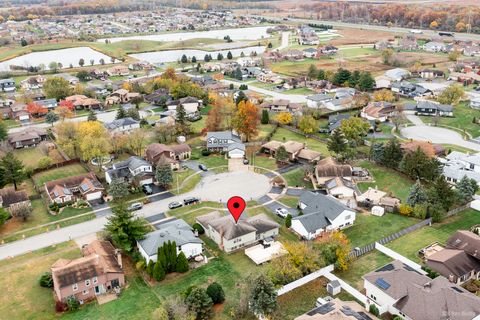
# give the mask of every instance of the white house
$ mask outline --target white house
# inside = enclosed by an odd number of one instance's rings
[[[228,157],[231,158],[244,158],[245,154],[245,145],[242,143],[233,143],[228,146]]]
[[[480,109],[480,96],[476,96],[478,97],[472,97],[470,100],[470,107],[474,109]]]
[[[314,109],[318,109],[323,107],[325,103],[330,101],[333,100],[333,97],[329,95],[325,94],[315,94],[306,97],[307,103],[307,107]]]
[[[187,115],[196,113],[200,110],[199,109],[202,104],[202,100],[192,97],[186,97],[178,100],[174,100],[167,103],[167,109],[176,111],[177,107],[180,105],[182,105]]]
[[[333,197],[308,191],[302,194],[299,200],[299,206],[303,213],[303,215],[292,218],[292,229],[301,236],[308,240],[312,240],[319,236],[324,232],[343,229],[354,224],[356,213]]]
[[[144,159],[140,157],[136,156],[132,156],[126,160],[113,164],[111,169],[105,172],[105,178],[107,183],[109,184],[115,179],[122,179],[130,183],[134,182],[139,185],[152,184],[154,176],[153,172],[153,168],[151,164]]]
[[[177,255],[183,252],[188,259],[198,256],[203,253],[203,241],[195,235],[191,228],[184,220],[174,218],[158,225],[156,225],[157,230],[147,234],[144,239],[137,241],[137,246],[141,254],[146,260],[147,264],[151,261],[157,262],[157,256],[158,248],[169,241],[171,242],[175,242],[177,250]]]
[[[454,185],[458,182],[465,176],[476,181],[480,184],[480,154],[468,154],[456,151],[451,151],[442,162],[444,163],[443,170],[443,175],[447,181]]]
[[[125,117],[127,118],[118,119],[111,121],[113,122],[104,123],[104,125],[108,131],[112,134],[123,133],[129,133],[135,130],[140,128],[140,121],[138,121],[130,117]]]
[[[405,79],[410,76],[410,72],[408,70],[400,68],[394,68],[396,69],[391,69],[386,71],[384,74],[384,76],[392,80],[393,81],[400,81]]]

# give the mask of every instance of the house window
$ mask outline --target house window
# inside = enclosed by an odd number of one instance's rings
[[[89,286],[90,284],[90,279],[86,279],[88,280],[85,280],[85,286]]]
[[[345,220],[350,220],[351,219],[351,215],[347,215],[345,218]]]
[[[98,283],[98,278],[97,277],[93,277],[93,282],[94,284]]]
[[[89,292],[89,290],[83,290],[83,295],[87,295]]]
[[[376,300],[376,299],[375,295],[374,297],[372,293],[370,296],[373,300],[377,301]]]
[[[76,283],[72,285],[72,287],[73,291],[77,291],[78,289],[78,284]]]

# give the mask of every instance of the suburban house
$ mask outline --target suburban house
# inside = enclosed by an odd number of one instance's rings
[[[307,149],[304,143],[293,141],[287,141],[283,143],[275,140],[271,140],[261,146],[264,153],[271,155],[274,158],[278,149],[283,146],[288,154],[288,160],[293,162],[296,161],[314,162],[320,160],[321,154],[319,152]]]
[[[120,89],[113,91],[105,100],[105,105],[109,105],[122,104],[130,102],[131,100],[140,96],[140,94],[135,92],[129,92],[128,90],[124,89]]]
[[[318,53],[318,50],[315,48],[307,48],[302,50],[305,58],[316,58]]]
[[[448,52],[447,45],[444,43],[433,41],[429,41],[431,42],[428,42],[423,45],[423,49],[428,52]]]
[[[337,53],[338,52],[338,48],[332,45],[326,45],[324,46],[320,46],[318,49],[318,55],[333,55]]]
[[[81,303],[92,299],[99,295],[112,291],[124,286],[125,281],[121,253],[108,241],[96,240],[82,248],[83,257],[71,260],[69,259],[59,259],[51,267],[54,289],[55,300],[65,302],[71,297],[75,297]]]
[[[101,107],[100,101],[96,100],[98,99],[88,98],[87,96],[83,95],[71,95],[73,96],[66,97],[65,100],[68,101],[72,102],[76,109],[89,109],[91,110],[96,109],[100,109]]]
[[[168,146],[163,144],[154,143],[147,146],[145,150],[145,158],[152,166],[156,166],[159,161],[164,156],[166,160],[171,163],[172,169],[179,169],[179,161],[186,160],[191,157],[191,150],[190,146],[186,144],[172,145]]]
[[[476,96],[478,97],[472,97],[470,100],[470,107],[474,109],[480,109],[480,96]]]
[[[436,116],[453,117],[453,108],[451,105],[447,105],[441,104],[437,102],[426,100],[421,100],[414,104],[410,103],[406,103],[403,108],[403,113],[412,113],[418,115],[432,116]]]
[[[141,255],[145,258],[147,264],[151,261],[157,262],[157,256],[158,248],[169,242],[175,242],[177,249],[177,255],[183,252],[188,259],[193,258],[203,253],[203,242],[199,237],[195,235],[190,226],[182,219],[171,218],[166,221],[156,225],[157,230],[149,233],[141,240],[137,241],[137,246]]]
[[[330,115],[328,118],[328,130],[327,128],[328,133],[331,133],[336,129],[340,127],[342,121],[350,118],[352,116],[349,114],[336,114],[334,115]]]
[[[315,176],[318,185],[324,185],[327,181],[337,177],[353,177],[353,171],[351,166],[346,164],[339,164],[336,160],[331,157],[327,158],[323,159],[318,162],[315,168]]]
[[[260,107],[268,109],[273,112],[289,112],[294,113],[300,110],[301,109],[301,105],[297,103],[293,103],[288,100],[284,99],[279,99],[271,101],[266,101],[261,104]]]
[[[22,88],[26,90],[34,90],[39,89],[43,87],[43,85],[47,79],[42,75],[35,75],[37,76],[32,76],[25,79],[20,82]]]
[[[468,154],[456,151],[453,151],[445,157],[445,160],[439,159],[444,163],[443,170],[443,174],[448,182],[455,185],[458,182],[465,176],[476,181],[480,184],[480,154]]]
[[[450,80],[468,84],[476,83],[480,83],[480,75],[474,72],[460,73],[462,72],[451,72],[446,80]]]
[[[426,155],[431,158],[435,156],[439,157],[441,156],[445,156],[446,152],[445,147],[439,144],[434,144],[430,142],[426,141],[414,140],[403,142],[401,144],[402,151],[405,153],[413,153],[419,149]]]
[[[444,248],[429,255],[425,256],[425,264],[431,269],[437,272],[452,282],[460,285],[471,279],[480,280],[480,236],[479,236],[472,232],[464,230],[459,230],[448,239]]]
[[[260,241],[273,238],[279,234],[279,224],[273,221],[263,214],[256,215],[245,219],[240,219],[236,224],[232,216],[223,214],[217,211],[196,217],[196,222],[200,224],[205,230],[205,234],[217,244],[220,248],[226,252],[230,252],[256,243]]]
[[[364,307],[355,301],[344,301],[336,297],[335,299],[327,301],[319,306],[317,306],[309,311],[295,318],[294,320],[378,320],[378,318],[371,314],[366,311]]]
[[[186,97],[176,100],[174,100],[167,102],[167,109],[176,111],[178,107],[178,106],[182,105],[187,115],[194,114],[198,114],[199,110],[202,105],[202,100],[192,97],[188,96],[190,97]]]
[[[19,209],[26,207],[31,207],[31,203],[27,194],[25,191],[17,191],[12,187],[10,188],[6,188],[0,189],[0,208],[3,208],[12,213],[16,212]]]
[[[405,81],[399,81],[401,82],[397,82],[391,83],[391,91],[410,98],[422,97],[426,97],[431,96],[433,92],[430,89],[423,86]]]
[[[320,41],[318,36],[314,29],[311,27],[307,25],[303,25],[298,28],[297,32],[298,36],[298,40],[299,44],[304,45],[318,45]]]
[[[333,97],[327,94],[315,94],[306,97],[307,103],[307,107],[314,109],[318,109],[324,107],[324,104],[334,99],[333,98]]]
[[[129,133],[135,130],[140,128],[140,121],[138,121],[130,117],[126,117],[126,118],[117,119],[110,122],[104,123],[105,128],[112,134],[118,134]]]
[[[126,160],[119,162],[113,164],[111,169],[107,170],[105,173],[106,182],[109,184],[115,179],[123,179],[129,183],[141,186],[145,184],[152,184],[154,180],[153,168],[151,164],[142,158],[137,156],[132,156]]]
[[[8,134],[8,141],[11,146],[15,149],[30,147],[35,147],[41,142],[47,140],[47,133],[45,129],[36,127],[32,127],[21,131]]]
[[[384,76],[392,81],[401,81],[409,77],[410,76],[410,72],[408,70],[400,68],[394,68],[396,69],[391,69],[386,71],[384,74]]]
[[[168,89],[164,89],[163,88],[156,90],[150,94],[144,96],[144,100],[155,105],[159,105],[163,103],[166,103],[170,98]]]
[[[325,232],[343,229],[354,224],[356,213],[333,197],[324,195],[324,194],[308,191],[301,194],[299,201],[299,208],[303,214],[293,218],[291,228],[303,238],[308,240],[312,240],[320,236]]]
[[[234,156],[239,158],[238,150],[245,150],[245,146],[241,141],[240,137],[236,135],[230,131],[222,131],[218,132],[207,132],[207,138],[206,136],[207,146],[207,150],[214,152],[228,152],[230,157],[230,151],[236,150],[238,151],[231,154]],[[244,151],[242,156],[243,158]]]
[[[367,191],[366,191],[362,194],[356,197],[357,201],[360,202],[368,203],[372,205],[379,205],[382,198],[383,198],[388,195],[387,194],[386,192],[379,190],[378,189],[369,187]]]
[[[432,69],[424,69],[419,72],[420,77],[426,79],[430,79],[441,78],[445,76],[444,72],[440,70]]]
[[[129,75],[130,72],[128,67],[121,65],[117,65],[119,66],[114,66],[106,70],[106,74],[109,76],[125,76]]]
[[[356,208],[356,201],[355,197],[356,195],[356,191],[355,184],[351,178],[336,177],[329,180],[325,182],[325,189],[330,196],[334,197],[349,208]]]
[[[266,83],[273,83],[278,84],[282,82],[282,78],[278,75],[270,71],[271,72],[262,72],[257,75],[256,78],[258,81]]]
[[[35,105],[36,104],[45,108],[49,111],[53,110],[54,109],[58,106],[57,100],[53,98],[51,99],[46,99],[35,101]]]
[[[367,120],[372,121],[376,121],[385,122],[391,117],[397,114],[396,106],[388,102],[383,101],[379,102],[371,102],[361,110],[361,117]]]
[[[29,123],[30,121],[31,116],[29,112],[27,112],[26,108],[26,104],[17,102],[10,106],[10,108],[11,112],[9,117],[10,119],[14,119],[22,123]]]
[[[45,190],[51,202],[62,203],[72,202],[81,199],[88,201],[101,199],[103,194],[104,188],[93,173],[89,173],[81,175],[45,182]]]
[[[67,81],[68,81],[70,85],[74,86],[75,85],[80,82],[79,78],[72,75],[65,73],[61,73],[63,74],[57,74],[56,77],[58,77],[62,78]]]
[[[479,319],[480,311],[480,298],[457,285],[453,284],[442,276],[432,279],[421,272],[397,260],[396,260],[384,266],[363,276],[365,293],[368,299],[366,308],[373,304],[378,308],[380,314],[387,312],[393,315],[398,315],[405,319],[438,320],[442,319],[457,320],[466,320]]]
[[[15,91],[16,87],[15,86],[15,82],[13,79],[9,78],[7,79],[0,79],[0,92],[11,92]]]

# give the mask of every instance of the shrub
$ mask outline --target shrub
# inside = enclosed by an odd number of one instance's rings
[[[183,273],[188,271],[189,269],[188,261],[184,253],[182,252],[181,251],[177,258],[176,269],[175,268],[176,272],[178,272]]]
[[[42,274],[39,280],[40,287],[41,286],[47,288],[53,288],[53,280],[51,272],[46,272]]]
[[[201,235],[205,233],[205,231],[203,227],[198,223],[196,223],[193,225],[193,229],[196,230],[197,230],[198,234]]]
[[[422,219],[422,220],[426,218],[427,214],[427,208],[428,208],[426,204],[416,204],[413,209],[413,215],[415,218]]]
[[[141,260],[135,263],[137,264],[135,265],[137,270],[140,271],[145,269],[146,265],[146,264],[145,260]]]
[[[138,262],[143,260],[143,256],[141,255],[139,251],[134,251],[131,255],[132,259],[134,262]]]
[[[69,310],[72,311],[78,310],[80,305],[79,301],[74,297],[69,297],[67,301],[67,305]]]
[[[285,227],[290,228],[292,223],[292,217],[289,213],[285,219]]]
[[[412,207],[407,204],[401,204],[399,207],[399,213],[402,215],[409,216],[411,215],[413,211]]]
[[[208,286],[206,290],[206,292],[213,302],[215,304],[224,302],[225,298],[225,295],[222,286],[216,282],[214,282]]]
[[[373,304],[371,304],[369,308],[369,312],[376,316],[379,316],[379,311],[377,307]]]
[[[202,149],[201,153],[203,157],[204,156],[208,156],[212,153],[207,149]]]
[[[58,312],[64,312],[68,310],[68,306],[63,302],[61,301],[56,301],[55,304],[55,311]]]
[[[155,263],[155,265],[153,269],[153,277],[156,281],[160,281],[164,279],[166,274],[164,269],[161,263]]]

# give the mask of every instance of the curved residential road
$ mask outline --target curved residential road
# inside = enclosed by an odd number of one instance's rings
[[[464,140],[461,134],[453,130],[445,128],[425,125],[419,117],[412,115],[405,116],[415,125],[413,126],[407,127],[400,130],[402,136],[406,138],[411,139],[427,141],[434,143],[455,145],[476,151],[480,151],[480,144]]]
[[[155,216],[168,210],[168,204],[174,201],[182,202],[184,198],[191,197],[198,197],[205,201],[212,201],[225,203],[229,198],[236,195],[243,197],[246,201],[258,199],[267,194],[271,188],[269,180],[266,176],[249,172],[231,172],[227,173],[206,175],[197,186],[194,190],[177,196],[173,196],[147,204],[140,210],[136,211],[137,216],[146,218]],[[0,260],[16,256],[74,239],[81,238],[102,231],[107,221],[107,217],[103,216],[89,221],[54,230],[52,231],[5,244],[0,246]]]
[[[104,123],[113,121],[116,117],[116,111],[109,111],[105,112],[101,112],[96,114],[98,121]],[[26,128],[36,127],[39,128],[47,128],[53,125],[46,123],[34,123],[26,125],[20,127],[10,128],[7,132],[12,133],[22,131]],[[88,116],[79,116],[81,117],[76,117],[65,119],[66,122],[82,122],[87,120]],[[139,113],[141,117],[145,117],[151,114],[140,109]],[[58,120],[54,125],[58,124],[59,122]]]
[[[224,80],[226,79],[220,81],[224,82],[222,83],[238,85],[244,84],[248,85],[248,89],[265,95],[273,97],[275,99],[285,99],[291,101],[289,102],[298,103],[305,103],[307,102],[306,97],[308,96],[304,95],[294,94],[286,94],[269,90],[252,85],[248,82],[244,83],[230,80]]]
[[[282,34],[281,45],[276,49],[278,50],[282,50],[288,47],[289,45],[289,38],[290,32],[286,31],[288,32],[282,32]]]

